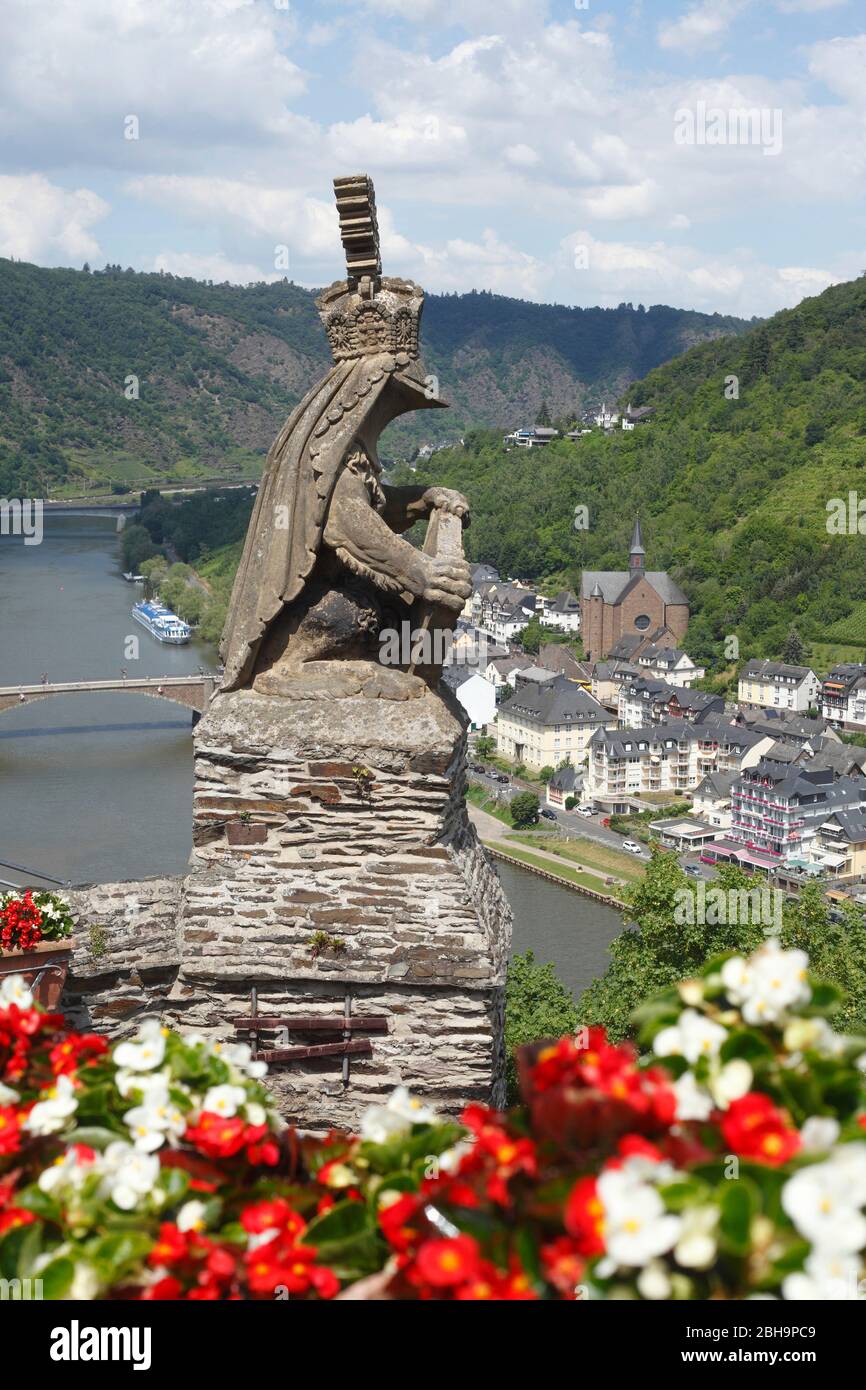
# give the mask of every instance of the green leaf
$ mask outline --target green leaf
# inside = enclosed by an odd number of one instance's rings
[[[357,1201],[344,1201],[336,1205],[329,1211],[314,1219],[309,1225],[301,1238],[301,1243],[318,1246],[344,1241],[375,1229],[372,1224],[369,1209],[365,1203]]]
[[[74,1278],[75,1268],[72,1259],[62,1257],[52,1261],[41,1270],[39,1277],[42,1283],[42,1293],[43,1299],[50,1301],[64,1298],[70,1287]]]
[[[98,1150],[103,1150],[111,1143],[117,1141],[119,1137],[128,1137],[128,1131],[114,1130],[100,1126],[86,1125],[74,1129],[68,1137],[68,1144],[80,1143]]]
[[[720,1219],[719,1230],[721,1241],[729,1251],[744,1256],[749,1251],[751,1221],[759,1206],[758,1196],[750,1182],[741,1177],[727,1182],[719,1190]]]
[[[750,1062],[760,1058],[774,1057],[774,1049],[768,1039],[756,1029],[741,1027],[732,1030],[720,1049],[720,1057],[723,1063],[735,1059],[741,1059]]]

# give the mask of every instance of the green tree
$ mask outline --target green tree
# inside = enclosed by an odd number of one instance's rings
[[[518,640],[524,651],[531,655],[537,655],[542,641],[545,636],[538,616],[532,618],[519,635]]]
[[[513,1054],[516,1047],[548,1038],[557,1039],[576,1028],[578,1019],[574,999],[556,975],[554,964],[538,964],[531,950],[522,955],[514,955],[508,967],[506,993],[505,1038],[507,1056],[509,1104],[517,1101],[516,1069]]]
[[[156,555],[156,548],[151,539],[149,532],[142,526],[133,524],[125,528],[122,534],[121,543],[121,557],[124,570],[135,573],[139,572],[141,564]]]
[[[614,1040],[630,1035],[630,1017],[638,1005],[653,994],[695,974],[707,960],[726,952],[751,953],[766,939],[766,927],[750,919],[754,913],[726,913],[735,920],[718,923],[705,921],[714,914],[697,910],[697,889],[682,871],[676,859],[654,848],[644,879],[626,890],[629,927],[610,946],[612,961],[605,975],[593,982],[577,1002],[580,1023],[603,1024]],[[866,925],[860,908],[849,909],[842,924],[832,923],[827,902],[819,885],[807,885],[795,905],[787,905],[782,912],[781,943],[807,951],[815,973],[842,987],[848,998],[836,1021],[845,1029],[866,1030]],[[747,893],[763,886],[734,866],[722,866],[711,887]],[[691,896],[692,911],[683,910]]]
[[[513,825],[517,828],[524,828],[536,824],[539,818],[540,803],[538,796],[531,792],[523,792],[516,795],[510,803],[510,808]]]
[[[782,660],[787,663],[797,665],[801,663],[805,654],[805,648],[799,633],[795,627],[790,627],[782,652]]]
[[[539,780],[546,785],[552,778],[554,776],[555,770],[552,766],[546,765],[539,771]]]
[[[495,751],[496,744],[495,739],[489,736],[479,736],[475,741],[475,751],[478,757],[484,760],[492,756]]]

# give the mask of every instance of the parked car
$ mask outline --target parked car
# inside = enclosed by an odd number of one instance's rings
[[[625,839],[621,845],[624,850],[633,854],[642,855],[642,846],[637,842],[630,839]]]
[[[577,814],[586,818],[592,817],[595,813],[594,808],[585,805],[583,806],[579,806],[575,808]]]
[[[688,876],[694,878],[701,878],[702,875],[698,865],[688,864],[683,866],[684,873]]]
[[[508,775],[501,773],[496,773],[498,774],[493,774],[494,778],[498,783],[503,784],[507,784],[511,781]]]
[[[540,816],[548,820],[556,821],[557,818],[555,812],[548,808],[542,808],[540,811]]]

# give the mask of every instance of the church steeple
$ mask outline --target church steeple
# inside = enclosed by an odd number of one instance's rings
[[[646,553],[643,544],[639,517],[636,517],[630,548],[629,561],[629,571],[644,570]]]

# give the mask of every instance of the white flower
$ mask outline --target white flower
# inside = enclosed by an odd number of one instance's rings
[[[733,1059],[721,1067],[721,1069],[709,1080],[709,1088],[716,1103],[720,1109],[725,1109],[733,1102],[749,1092],[753,1079],[753,1070],[744,1059]]]
[[[438,1171],[451,1174],[456,1172],[463,1158],[473,1150],[475,1142],[474,1137],[461,1140],[437,1156]]]
[[[412,1096],[405,1086],[398,1086],[393,1092],[387,1103],[387,1108],[397,1114],[402,1116],[412,1124],[428,1125],[436,1123],[438,1116],[436,1111],[432,1107],[426,1106],[418,1099]]]
[[[805,1237],[818,1249],[838,1254],[852,1253],[861,1249],[866,1242],[866,1220],[857,1208],[862,1202],[862,1195],[849,1187],[849,1164],[844,1160],[836,1162],[833,1158],[800,1170],[789,1179],[782,1190],[782,1205],[798,1232]],[[857,1144],[848,1147],[862,1150],[865,1146]],[[865,1163],[861,1152],[859,1163],[862,1167]]]
[[[200,1107],[203,1111],[215,1113],[224,1118],[230,1118],[235,1116],[239,1107],[246,1102],[247,1094],[243,1087],[224,1084],[209,1088]]]
[[[217,1042],[212,1045],[213,1053],[229,1063],[242,1073],[253,1079],[262,1079],[267,1073],[267,1062],[252,1060],[252,1048],[247,1043],[229,1043]],[[206,1041],[197,1037],[196,1041]]]
[[[866,1143],[862,1142],[843,1143],[832,1152],[829,1162],[843,1184],[849,1201],[858,1208],[866,1205]]]
[[[811,993],[807,978],[808,958],[804,952],[797,950],[784,951],[775,939],[770,939],[746,961],[736,957],[727,961],[722,969],[722,978],[726,992],[734,1003],[739,1005],[745,1021],[752,1024],[776,1022],[791,1006],[808,1001]]]
[[[61,1076],[56,1079],[54,1087],[47,1093],[47,1099],[39,1101],[35,1104],[24,1122],[24,1127],[36,1135],[49,1135],[60,1131],[77,1108],[73,1082],[66,1076]]]
[[[12,1004],[16,1004],[22,1010],[30,1009],[33,1005],[33,994],[22,975],[12,975],[0,980],[0,1008],[7,1008]]]
[[[671,1295],[672,1285],[667,1267],[660,1261],[653,1261],[640,1272],[636,1281],[638,1291],[644,1299],[656,1301],[666,1299]]]
[[[58,1188],[71,1187],[76,1190],[82,1186],[87,1176],[94,1171],[94,1159],[82,1159],[78,1151],[73,1147],[56,1159],[54,1163],[40,1174],[38,1181],[39,1188],[48,1194]]]
[[[167,1138],[176,1139],[184,1133],[186,1128],[186,1119],[182,1111],[170,1100],[167,1087],[163,1082],[162,1087],[152,1087],[148,1089],[144,1103],[129,1110],[124,1116],[124,1121],[130,1129],[133,1142],[136,1149],[143,1152],[152,1152],[161,1147]]]
[[[687,1071],[673,1083],[672,1089],[676,1098],[676,1117],[678,1121],[698,1120],[702,1121],[707,1119],[715,1107],[712,1097],[697,1081],[693,1073]]]
[[[607,1253],[618,1265],[642,1268],[655,1258],[671,1249],[679,1238],[682,1223],[679,1217],[666,1212],[663,1201],[656,1190],[623,1169],[604,1172],[598,1182],[598,1194],[605,1211],[605,1241]]]
[[[685,1268],[705,1270],[714,1262],[716,1255],[715,1229],[719,1219],[719,1212],[717,1208],[707,1206],[692,1208],[684,1212],[682,1230],[678,1241],[674,1249],[674,1256],[678,1264]]]
[[[17,1101],[19,1098],[19,1093],[4,1083],[0,1081],[0,1105],[7,1105]]]
[[[434,1124],[438,1118],[435,1111],[410,1095],[406,1087],[401,1086],[396,1088],[386,1104],[370,1106],[361,1117],[360,1134],[362,1139],[377,1144],[382,1144],[393,1138],[409,1133],[413,1124]]]
[[[860,1296],[861,1264],[859,1256],[815,1250],[806,1258],[804,1272],[789,1274],[783,1282],[782,1293],[785,1300],[832,1301],[846,1301],[857,1300]]]
[[[151,1193],[159,1175],[160,1165],[157,1157],[139,1152],[125,1141],[115,1141],[108,1146],[103,1157],[105,1176],[103,1189],[121,1210],[131,1210],[137,1206],[141,1199]]]
[[[683,1055],[693,1066],[701,1056],[715,1057],[727,1036],[726,1030],[696,1010],[686,1008],[680,1016],[677,1024],[661,1030],[654,1040],[654,1050],[658,1056]]]
[[[115,1073],[115,1087],[124,1098],[128,1097],[132,1091],[140,1092],[145,1100],[152,1094],[164,1092],[169,1084],[169,1076],[163,1072],[155,1072],[151,1073],[121,1069]]]
[[[183,1232],[190,1231],[201,1231],[205,1229],[205,1216],[206,1208],[203,1202],[196,1200],[190,1200],[181,1207],[177,1215],[176,1222],[179,1230]]]
[[[164,1058],[166,1044],[165,1040],[166,1034],[158,1020],[149,1019],[145,1021],[139,1031],[136,1040],[119,1044],[114,1050],[113,1058],[117,1067],[139,1072],[151,1071],[156,1067],[160,1066]]]
[[[267,1123],[267,1112],[264,1107],[259,1102],[247,1102],[244,1108],[246,1118],[249,1124],[255,1126],[263,1125]]]
[[[840,1131],[840,1125],[836,1120],[830,1117],[818,1116],[811,1116],[805,1122],[800,1132],[803,1152],[809,1154],[829,1152],[837,1141]]]

